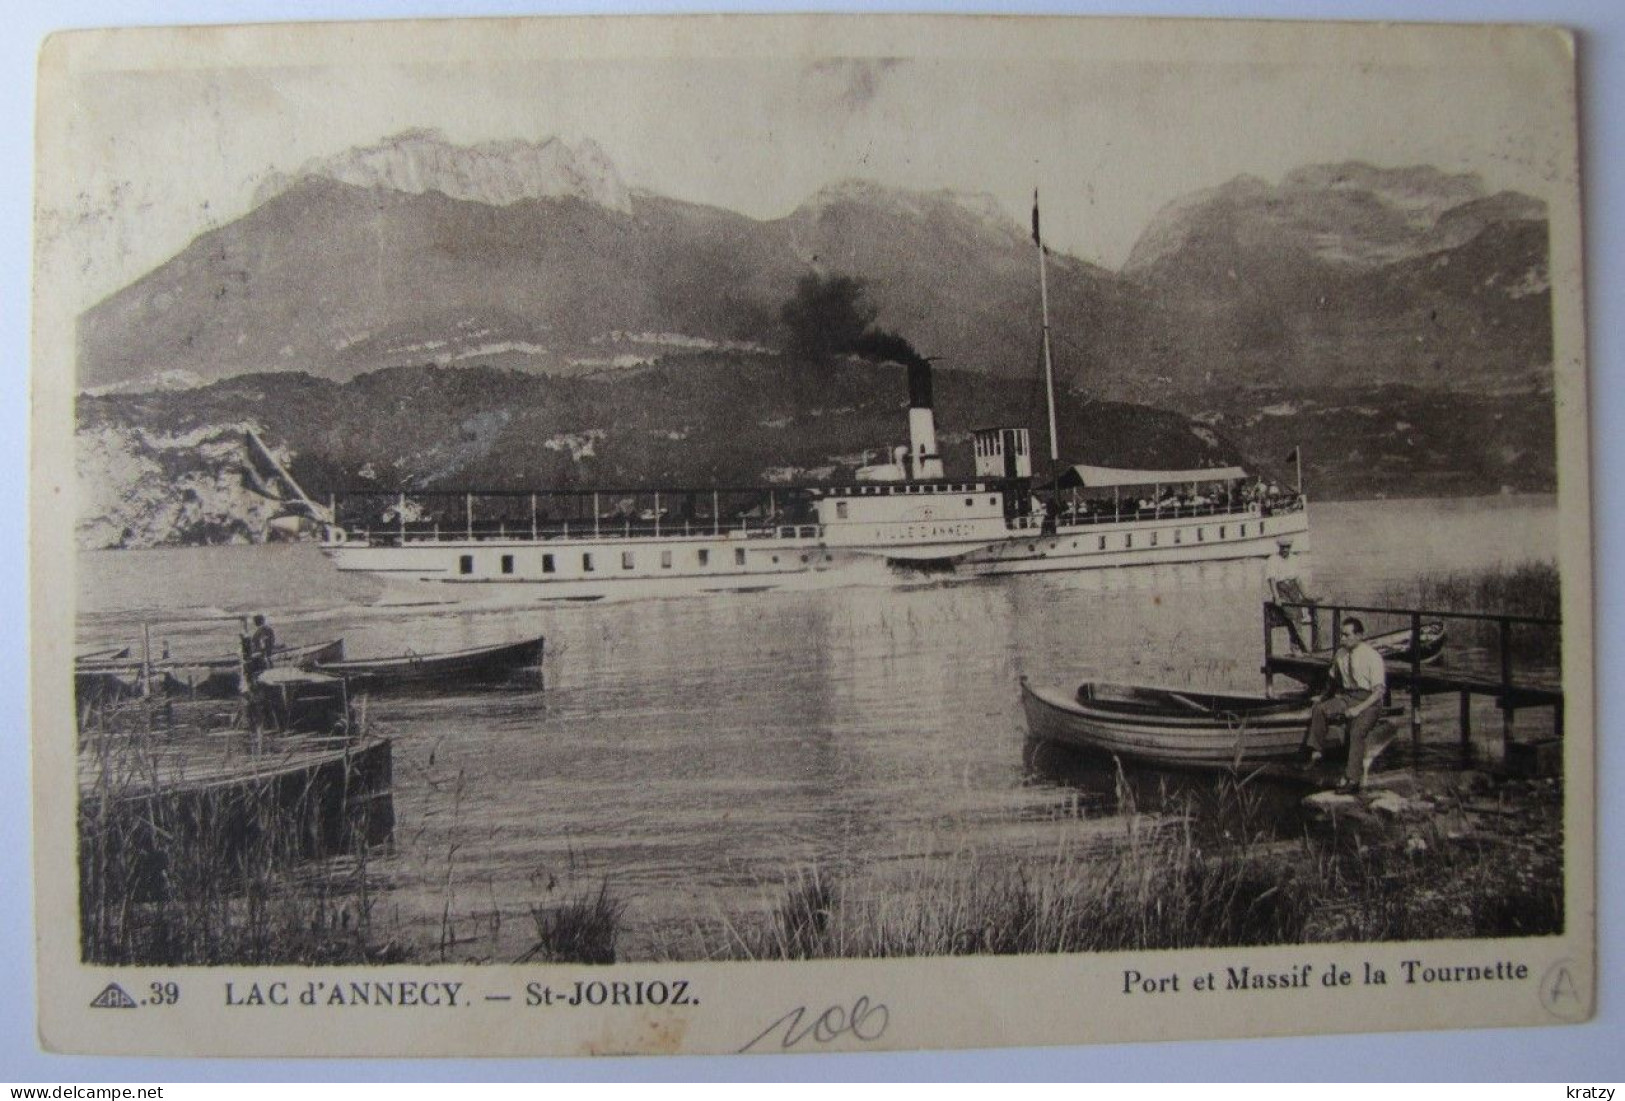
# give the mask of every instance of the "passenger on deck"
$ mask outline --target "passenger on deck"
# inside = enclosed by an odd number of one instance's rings
[[[1342,621],[1338,648],[1333,660],[1331,674],[1325,694],[1314,703],[1303,746],[1306,767],[1312,768],[1320,761],[1326,748],[1328,723],[1343,722],[1347,724],[1348,759],[1343,778],[1335,787],[1338,793],[1358,793],[1364,778],[1364,758],[1368,738],[1379,717],[1386,688],[1386,671],[1382,656],[1364,640],[1364,626],[1362,620],[1351,616]]]

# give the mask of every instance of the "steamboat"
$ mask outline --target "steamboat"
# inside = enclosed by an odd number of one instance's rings
[[[319,530],[322,549],[339,571],[367,573],[415,588],[426,585],[463,596],[500,589],[521,599],[582,601],[688,592],[729,592],[1117,568],[1162,564],[1257,560],[1268,580],[1306,577],[1308,518],[1301,482],[1289,493],[1237,467],[1173,470],[1137,470],[1059,463],[1043,245],[1037,235],[1050,451],[1048,476],[1035,476],[1030,434],[1026,427],[998,426],[973,430],[973,474],[949,479],[936,440],[930,360],[915,356],[908,363],[908,440],[839,484],[734,488],[477,493],[347,494],[321,507],[305,495],[252,433],[248,448],[286,489],[287,523]]]

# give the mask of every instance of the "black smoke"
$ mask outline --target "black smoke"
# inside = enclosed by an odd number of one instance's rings
[[[853,276],[809,274],[799,279],[794,296],[781,307],[780,317],[789,334],[789,351],[821,363],[847,354],[878,362],[894,362],[910,367],[911,389],[916,372],[930,364],[903,336],[874,326],[877,310],[865,300],[866,282]],[[929,397],[929,377],[925,383]]]

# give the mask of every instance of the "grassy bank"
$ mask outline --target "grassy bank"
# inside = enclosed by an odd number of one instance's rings
[[[376,873],[370,868],[374,849],[392,830],[393,814],[387,793],[375,794],[380,764],[387,784],[389,744],[349,745],[268,734],[256,738],[233,721],[234,701],[137,700],[88,707],[82,715],[78,823],[80,954],[86,962],[113,965],[312,964],[390,961],[401,957],[400,949],[379,939],[372,923]]]
[[[385,962],[400,958],[400,949],[374,939],[368,845],[357,838],[345,855],[312,861],[303,854],[307,816],[257,792],[229,814],[150,802],[134,806],[86,806],[80,814],[80,926],[82,959],[99,964],[184,965],[237,964],[321,964]]]
[[[1273,840],[1239,831],[1204,844],[1187,818],[1152,820],[1132,816],[1113,852],[1033,863],[950,864],[906,884],[856,889],[817,869],[791,873],[770,912],[699,928],[683,956],[754,960],[1080,952],[1558,934],[1563,926],[1560,802],[1556,789],[1528,786],[1499,800],[1486,828],[1453,789],[1438,794],[1459,809],[1405,823],[1367,814],[1312,827],[1292,840]],[[1231,791],[1214,802],[1242,808],[1248,796]]]

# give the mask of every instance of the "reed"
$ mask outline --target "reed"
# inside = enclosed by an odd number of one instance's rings
[[[172,707],[141,702],[101,714],[97,725],[82,732],[88,783],[82,788],[78,812],[78,860],[81,957],[87,962],[111,965],[172,965],[383,962],[400,956],[397,947],[376,941],[370,862],[371,844],[390,827],[388,810],[368,799],[348,799],[349,774],[340,792],[316,780],[296,784],[274,776],[222,784],[184,784],[176,773],[175,740],[187,734]]]
[[[1385,591],[1383,600],[1416,604],[1438,610],[1497,613],[1543,618],[1558,618],[1561,614],[1561,580],[1556,564],[1538,561],[1499,566],[1481,571],[1449,571],[1424,574],[1407,584],[1390,585]]]
[[[532,905],[531,910],[536,929],[536,943],[515,962],[552,962],[602,965],[617,962],[616,948],[627,904],[612,896],[605,881],[595,892],[574,893],[553,905]]]
[[[1204,804],[1229,818],[1220,829],[1196,833],[1193,815],[1160,817],[1127,816],[1124,833],[1108,853],[1058,853],[1051,859],[997,862],[968,856],[938,862],[903,883],[842,882],[825,869],[803,868],[786,873],[780,894],[764,916],[733,916],[718,927],[697,928],[689,952],[706,958],[791,959],[1090,952],[1333,942],[1545,935],[1562,931],[1561,808],[1551,801],[1509,835],[1452,839],[1434,826],[1408,832],[1384,823],[1351,824],[1282,841],[1253,828],[1256,806],[1245,782],[1226,778]]]
[[[1480,571],[1449,571],[1424,574],[1409,582],[1391,584],[1384,589],[1379,602],[1399,606],[1413,606],[1441,612],[1455,611],[1556,619],[1561,617],[1561,578],[1555,563],[1537,561],[1498,566]],[[1510,634],[1510,653],[1515,659],[1555,667],[1561,662],[1561,637],[1558,628],[1535,625],[1515,625]],[[1454,621],[1448,624],[1454,646],[1471,645],[1498,654],[1501,643],[1495,624]]]

